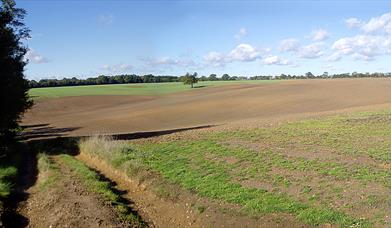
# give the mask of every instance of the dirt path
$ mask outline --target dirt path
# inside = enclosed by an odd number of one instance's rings
[[[54,162],[55,166],[60,177],[56,180],[43,184],[42,180],[48,178],[47,174],[40,174],[35,185],[26,191],[29,195],[27,200],[21,203],[17,209],[18,213],[28,218],[28,227],[126,227],[126,225],[120,221],[110,205],[106,205],[97,195],[87,191],[84,185],[75,176],[70,169],[55,156],[50,157]]]

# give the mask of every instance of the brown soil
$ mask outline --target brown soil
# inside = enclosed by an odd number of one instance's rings
[[[391,79],[335,79],[333,80],[300,80],[284,81],[273,84],[257,84],[229,85],[155,97],[137,96],[89,96],[46,99],[39,100],[33,109],[26,114],[23,123],[27,125],[48,124],[57,129],[63,129],[63,134],[80,135],[87,135],[99,133],[122,133],[176,129],[196,126],[215,125],[225,125],[234,123],[241,127],[243,123],[258,122],[264,122],[274,118],[287,118],[299,116],[317,116],[323,113],[327,113],[357,109],[364,110],[385,107],[391,107]]]
[[[60,179],[48,187],[44,188],[39,184],[45,174],[39,176],[36,185],[27,190],[29,197],[26,201],[22,202],[18,209],[18,213],[29,219],[27,227],[126,227],[130,225],[122,222],[121,222],[111,206],[104,203],[97,195],[87,191],[85,187],[72,173],[68,167],[59,160],[53,157],[61,175]]]
[[[339,79],[337,80],[308,80],[286,81],[274,84],[260,84],[234,85],[210,88],[156,97],[136,96],[93,96],[40,99],[33,109],[27,113],[22,123],[26,125],[35,125],[32,131],[34,137],[68,135],[76,136],[103,133],[123,134],[124,139],[133,139],[137,137],[167,135],[154,140],[174,140],[181,137],[194,137],[196,131],[186,132],[187,128],[198,126],[206,128],[196,130],[200,132],[214,129],[252,127],[261,124],[273,124],[281,120],[289,120],[362,110],[373,110],[391,107],[391,79]],[[116,181],[120,189],[128,190],[128,198],[135,202],[136,209],[145,220],[158,227],[303,227],[291,215],[272,215],[264,218],[251,218],[237,215],[237,208],[233,205],[221,205],[182,191],[176,194],[177,200],[167,200],[156,195],[148,184],[136,181],[113,169],[102,162],[82,154],[78,157],[91,167],[96,168],[109,178]],[[73,227],[98,226],[100,221],[103,226],[121,226],[110,208],[103,205],[99,198],[86,192],[83,187],[69,175],[65,175],[64,180],[49,194],[34,187],[28,191],[32,194],[20,212],[30,219],[30,226],[68,225]],[[274,188],[263,183],[250,182],[241,184],[273,189]],[[299,195],[303,186],[295,186],[298,188],[285,189]],[[351,192],[343,192],[343,196],[347,199],[355,197]],[[206,206],[205,212],[197,213],[197,206]],[[319,158],[325,160],[335,160],[340,158],[327,156]],[[227,162],[233,163],[238,162],[233,158],[227,158]],[[318,186],[317,179],[307,185]],[[352,162],[368,164],[368,160]],[[62,172],[67,173],[66,167],[62,166]],[[343,200],[337,199],[336,202],[343,204]],[[185,131],[176,135],[170,133]],[[288,178],[299,178],[293,175]],[[275,171],[282,176],[284,173]],[[101,222],[98,218],[105,218]],[[302,152],[300,156],[307,155]]]

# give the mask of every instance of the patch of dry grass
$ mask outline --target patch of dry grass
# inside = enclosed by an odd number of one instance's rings
[[[86,138],[80,140],[79,144],[79,148],[81,152],[100,157],[102,159],[107,159],[111,160],[118,155],[122,153],[123,153],[125,149],[126,151],[127,143],[123,141],[118,141],[114,140],[112,136],[104,135],[96,135]]]

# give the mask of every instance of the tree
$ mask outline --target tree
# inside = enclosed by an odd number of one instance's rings
[[[0,152],[5,153],[7,142],[14,138],[20,117],[26,110],[32,106],[32,102],[28,95],[28,82],[24,77],[24,68],[27,63],[24,58],[24,57],[27,52],[27,48],[23,45],[22,41],[29,38],[29,31],[24,25],[23,20],[26,13],[24,9],[15,8],[15,4],[14,0],[1,0],[0,11],[0,106],[2,110],[0,113]]]
[[[99,77],[98,75],[97,81],[96,79],[97,84],[108,84],[109,82],[109,78],[108,76],[100,75]]]
[[[308,72],[305,74],[306,78],[311,78],[309,79],[314,78],[316,77],[310,72]]]
[[[230,80],[230,76],[227,74],[223,74],[222,76],[222,80],[226,81],[229,80]]]
[[[202,81],[207,81],[209,79],[205,76],[201,76],[199,80]]]
[[[217,75],[215,74],[210,74],[210,76],[208,78],[209,81],[216,81],[217,79]]]
[[[192,75],[188,73],[186,73],[186,75],[182,77],[182,82],[187,85],[191,85],[191,88],[195,87],[192,85],[198,82],[197,75],[198,75],[197,72],[194,72]]]

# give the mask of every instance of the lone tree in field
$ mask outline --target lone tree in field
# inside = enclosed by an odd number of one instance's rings
[[[14,137],[18,127],[18,122],[21,116],[27,109],[31,107],[32,103],[28,95],[28,83],[24,76],[24,68],[27,63],[24,58],[27,51],[27,49],[22,42],[29,37],[29,31],[24,25],[23,20],[26,13],[24,9],[15,8],[15,0],[1,0],[0,11],[0,105],[1,109],[0,116],[0,154],[6,153],[7,145]]]
[[[192,75],[188,73],[184,76],[182,78],[182,82],[187,85],[191,85],[191,88],[195,87],[193,85],[198,82],[197,75],[198,75],[197,72],[194,72]]]

